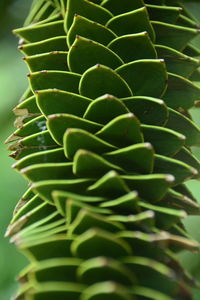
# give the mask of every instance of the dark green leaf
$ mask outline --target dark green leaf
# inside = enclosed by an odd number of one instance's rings
[[[153,44],[151,41],[147,32],[143,32],[141,33],[140,33],[125,35],[116,38],[116,39],[112,40],[108,46],[108,47],[121,57],[125,63],[127,63],[135,60],[144,59],[150,59],[157,58],[157,55]],[[128,51],[126,50],[129,49]]]
[[[28,167],[22,169],[21,172],[24,176],[33,182],[42,181],[40,180],[57,179],[69,179],[74,178],[72,171],[73,163],[45,163],[41,164],[35,164]]]
[[[141,97],[137,96],[139,97],[132,97],[121,99],[123,102],[132,113],[136,115],[136,116],[142,123],[150,125],[155,125],[160,126],[165,124],[168,116],[168,110],[163,100],[158,99],[149,97],[145,97],[145,96]]]
[[[152,147],[150,143],[145,143],[143,144],[138,144],[124,148],[111,152],[104,154],[104,157],[109,161],[121,167],[128,172],[140,173],[142,174],[151,173],[153,169],[154,159],[154,152]]]
[[[112,30],[119,36],[127,34],[130,34],[147,31],[149,35],[152,40],[154,40],[155,36],[154,31],[151,24],[149,20],[148,12],[146,7],[143,7],[138,9],[124,13],[114,17],[108,21],[106,25]]]
[[[68,31],[73,22],[74,15],[78,14],[91,20],[99,23],[104,25],[112,16],[112,14],[106,9],[87,0],[68,0],[67,3],[67,13],[65,19],[65,27],[66,31]]]
[[[41,71],[43,72],[38,72],[30,74],[29,77],[30,82],[32,89],[34,92],[39,90],[50,89],[58,89],[70,92],[77,92],[78,94],[78,87],[80,79],[80,75],[75,73],[59,71]]]
[[[136,143],[140,143],[143,142],[143,136],[141,131],[140,124],[138,120],[133,114],[130,113],[128,114],[121,115],[115,118],[104,126],[101,130],[96,133],[97,136],[102,139],[118,147],[128,146]]]
[[[115,170],[119,172],[121,172],[120,171],[124,173],[122,169],[117,165],[115,165],[106,160],[100,156],[94,153],[85,150],[79,149],[76,153],[74,157],[73,172],[76,176],[81,177],[97,178],[104,175],[106,173],[111,170]]]
[[[198,60],[184,54],[172,48],[165,46],[161,45],[157,45],[156,48],[157,53],[159,58],[165,60],[166,65],[168,72],[183,76],[187,78],[196,70],[199,65],[199,61]]]
[[[112,120],[114,118],[120,115],[128,113],[129,111],[126,107],[123,102],[111,95],[107,94],[103,96],[92,101],[88,107],[83,117],[89,120],[97,122],[101,124],[105,124]]]
[[[51,115],[48,117],[47,126],[50,132],[57,143],[61,145],[63,144],[63,136],[66,130],[68,129],[75,128],[79,128],[91,132],[89,133],[93,133],[97,131],[102,127],[100,124],[77,117],[73,115],[67,114],[54,114],[56,115]]]
[[[45,116],[47,116],[58,113],[65,113],[70,114],[82,117],[87,108],[90,103],[90,99],[71,92],[61,91],[63,90],[50,89],[46,89],[48,90],[41,90],[36,93],[37,103],[40,109]]]
[[[65,157],[64,153],[63,148],[58,148],[60,149],[56,149],[44,151],[39,151],[35,153],[28,155],[20,160],[12,166],[15,168],[18,170],[22,170],[21,169],[29,166],[32,165],[40,163],[51,163],[64,162],[62,161],[67,160]]]
[[[115,15],[117,15],[134,10],[140,8],[144,6],[143,0],[136,0],[132,1],[126,0],[123,1],[123,5],[121,5],[121,0],[103,0],[101,5],[106,8],[110,11]]]
[[[27,64],[29,68],[30,72],[36,72],[45,70],[53,70],[66,71],[68,70],[67,59],[67,52],[59,51],[54,51],[47,53],[34,55],[25,57],[24,59]]]
[[[97,65],[87,70],[82,76],[79,87],[80,94],[87,97],[94,99],[98,97],[102,96],[105,94],[110,94],[114,96],[119,98],[132,96],[132,93],[128,85],[116,72],[109,68],[105,66],[101,65]]]
[[[164,22],[172,24],[174,24],[177,20],[182,10],[180,7],[166,6],[160,6],[159,4],[155,3],[155,5],[151,5],[151,4],[146,6],[148,10],[149,16],[151,20]]]
[[[152,24],[156,34],[156,44],[158,44],[165,45],[180,51],[184,49],[189,42],[199,33],[197,29],[190,28],[174,25],[167,23],[155,21],[152,21],[151,24]]]
[[[21,38],[28,42],[36,42],[41,41],[45,39],[52,38],[56,36],[64,36],[65,34],[63,26],[64,25],[63,21],[57,21],[55,22],[47,23],[39,25],[25,27],[14,30],[14,33],[18,35]]]
[[[186,140],[185,143],[187,146],[198,145],[199,145],[200,141],[200,129],[193,121],[186,117],[182,114],[172,109],[169,109],[169,117],[167,123],[164,125],[168,128],[175,130],[180,133],[185,135],[186,136]]]
[[[19,47],[19,48],[25,55],[29,56],[37,54],[45,53],[55,51],[67,51],[68,49],[66,41],[66,36],[59,36],[57,37],[53,37],[48,39],[33,43],[29,43]]]
[[[115,258],[129,254],[131,254],[131,249],[129,245],[124,241],[122,239],[118,238],[113,234],[97,229],[92,229],[79,236],[79,239],[74,240],[72,244],[72,253],[77,256],[81,258],[88,259],[93,257],[104,256]]]
[[[166,89],[167,85],[167,75],[166,68],[165,64],[163,60],[153,60],[147,59],[145,60],[140,60],[126,64],[118,68],[116,71],[129,85],[134,95],[142,96],[159,97],[163,94]]]
[[[116,147],[110,144],[90,133],[84,130],[73,128],[75,129],[68,129],[64,135],[63,139],[64,149],[66,157],[71,158],[69,159],[73,158],[74,154],[80,149],[84,149],[90,151],[101,154],[101,153],[114,150]]]
[[[155,149],[156,153],[168,156],[172,156],[178,152],[182,147],[185,143],[185,136],[174,131],[173,130],[157,126],[142,125],[141,127],[142,127],[145,142],[150,142],[153,146]]]
[[[117,68],[118,67],[123,64],[123,62],[117,54],[105,46],[101,44],[91,40],[84,38],[80,36],[76,36],[76,38],[74,42],[69,51],[67,61],[68,59],[68,63],[69,69],[73,72],[79,73],[81,74],[91,67],[92,67],[97,64],[101,64],[109,67],[113,69]]]
[[[49,203],[53,203],[52,192],[55,190],[61,190],[71,192],[75,192],[78,190],[80,193],[85,191],[86,188],[92,183],[92,179],[72,179],[70,180],[46,180],[37,182],[32,184],[32,190],[37,193],[38,193],[40,197]]]
[[[92,21],[79,15],[75,15],[73,23],[68,32],[67,37],[68,45],[71,47],[77,35],[80,36],[84,37],[91,40],[98,42],[104,45],[108,45],[110,41],[114,39],[116,36],[111,30],[101,24]]]
[[[173,175],[175,179],[174,183],[172,184],[176,185],[181,183],[184,181],[194,177],[198,172],[197,170],[189,166],[189,165],[178,160],[159,155],[156,155],[155,157],[154,172],[159,173],[164,173],[164,174],[168,173]]]
[[[162,198],[167,192],[170,186],[174,184],[174,177],[171,175],[155,174],[151,174],[149,175],[134,175],[136,176],[129,175],[121,176],[131,190],[136,190],[139,194],[139,196],[145,199],[149,200],[153,202],[157,202],[162,199]]]
[[[97,195],[106,197],[115,198],[125,194],[130,191],[128,187],[125,183],[123,179],[114,171],[110,171],[105,175],[88,188],[92,195]]]

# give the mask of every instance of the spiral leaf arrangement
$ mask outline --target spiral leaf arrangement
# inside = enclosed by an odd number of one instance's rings
[[[7,235],[30,260],[30,265],[19,274],[21,285],[16,299],[35,300],[80,300],[153,300],[192,299],[190,289],[198,284],[179,264],[175,254],[184,249],[197,252],[199,246],[185,231],[182,219],[189,215],[200,215],[200,206],[184,184],[187,179],[199,179],[200,164],[189,148],[200,143],[200,130],[192,120],[188,110],[198,103],[200,96],[200,89],[194,82],[200,80],[198,56],[200,52],[191,41],[199,34],[198,24],[179,1],[144,0],[34,0],[24,27],[13,31],[21,38],[19,47],[30,70],[28,89],[15,109],[17,130],[8,139],[11,156],[17,160],[13,167],[30,181],[30,186],[16,207]]]

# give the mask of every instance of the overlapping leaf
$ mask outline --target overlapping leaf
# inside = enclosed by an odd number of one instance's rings
[[[24,27],[14,31],[21,39],[20,49],[25,55],[24,59],[30,70],[29,78],[30,86],[15,109],[17,130],[6,142],[15,142],[8,147],[14,152],[10,155],[18,160],[14,165],[31,183],[30,189],[19,202],[7,233],[32,262],[20,275],[22,285],[16,299],[61,299],[88,300],[103,299],[116,300],[153,299],[163,300],[191,298],[189,286],[195,286],[195,281],[186,273],[175,258],[175,253],[183,249],[198,251],[198,244],[188,237],[180,221],[189,214],[200,215],[200,207],[184,186],[184,182],[191,178],[199,178],[200,164],[189,148],[200,143],[200,130],[190,118],[188,111],[200,98],[200,88],[191,81],[197,78],[199,60],[195,57],[200,53],[190,41],[200,33],[195,27],[195,21],[180,7],[181,3],[149,0],[144,1],[96,0],[35,0]]]

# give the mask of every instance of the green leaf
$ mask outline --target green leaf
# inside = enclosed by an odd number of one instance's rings
[[[150,4],[145,7],[147,7],[150,19],[153,20],[164,22],[172,24],[176,23],[177,20],[182,11],[183,10],[179,7],[167,6],[160,6],[159,4],[155,3],[157,5],[152,5]]]
[[[141,241],[139,242],[155,243],[156,241],[156,248],[158,247],[162,247],[164,240],[167,244],[167,248],[170,245],[175,246],[179,249],[179,250],[184,248],[185,249],[192,251],[197,251],[199,246],[197,242],[188,239],[179,235],[174,235],[169,233],[165,231],[160,231],[159,233],[155,234],[147,234],[140,232],[128,231],[124,231],[126,232],[121,232],[117,235],[127,240],[131,238],[132,240],[135,239]],[[171,254],[166,255],[174,260],[171,262],[175,262],[177,266],[178,261],[174,259],[173,255]],[[154,258],[155,256],[155,252],[156,250],[154,246],[154,248]],[[185,273],[183,276],[186,277]],[[141,248],[141,243],[140,245],[140,250]],[[150,247],[148,250],[150,251]]]
[[[134,95],[142,96],[159,97],[163,94],[166,89],[167,85],[167,74],[165,64],[163,60],[153,60],[147,59],[145,60],[140,60],[129,63],[120,67],[115,71],[126,81],[130,87]]]
[[[44,3],[47,1],[43,0],[39,0],[39,2],[38,0],[36,4],[36,0],[35,2],[34,0],[31,6],[31,10],[25,21],[25,26],[29,25],[33,22],[34,22],[38,15],[39,13],[39,16],[44,13],[46,12],[47,6],[48,8],[50,3]],[[43,12],[43,8],[45,7],[45,9]],[[47,19],[48,17],[48,13],[46,17]],[[52,8],[51,4],[50,7]],[[40,17],[39,18],[40,20]]]
[[[155,149],[156,153],[161,154],[167,156],[172,156],[176,154],[182,147],[185,143],[185,136],[174,131],[173,130],[157,126],[143,125],[141,126],[144,136],[145,143],[146,142],[150,142],[153,146]]]
[[[108,216],[108,218],[109,220],[119,222],[123,224],[127,227],[133,229],[137,229],[138,227],[140,228],[142,222],[142,226],[147,227],[152,229],[154,226],[154,217],[155,217],[153,212],[149,210],[147,210],[145,211],[140,213],[129,215],[127,216],[126,214],[125,216],[120,214],[121,215],[114,215]]]
[[[152,40],[156,39],[155,38],[154,31],[149,20],[148,12],[146,7],[143,7],[138,9],[121,14],[112,18],[107,22],[106,26],[119,36],[127,34],[130,34],[147,31],[149,35]]]
[[[158,99],[149,97],[142,96],[142,97],[138,96],[136,97],[130,97],[121,99],[123,102],[132,113],[136,115],[136,116],[142,123],[150,125],[155,125],[160,126],[165,124],[168,117],[168,110],[166,105],[163,100]]]
[[[48,218],[48,223],[51,218],[51,221],[56,221],[60,219],[60,217],[56,211],[55,211],[54,207],[46,203],[41,199],[37,196],[35,196],[32,198],[26,203],[24,205],[18,212],[14,217],[12,220],[12,222],[9,226],[6,233],[6,236],[12,236],[12,240],[15,241],[21,237],[25,231],[29,230],[29,228],[33,228],[36,227],[38,222],[41,223],[41,219],[44,215],[48,215],[49,219]],[[45,218],[43,218],[42,222],[45,223]]]
[[[27,64],[29,68],[30,72],[36,72],[45,70],[53,70],[66,71],[68,70],[67,61],[67,52],[59,51],[55,51],[47,53],[34,55],[30,56],[26,56],[24,59]]]
[[[38,193],[41,198],[45,201],[49,203],[53,203],[52,192],[55,190],[60,190],[72,192],[76,192],[78,190],[80,193],[85,191],[86,188],[92,183],[92,179],[72,179],[66,180],[68,179],[64,180],[47,180],[39,181],[37,182],[32,184],[32,190],[37,193]]]
[[[26,99],[18,104],[13,110],[14,114],[17,116],[26,116],[31,115],[38,116],[40,113],[40,111],[36,103],[36,99],[35,96],[31,96]]]
[[[187,79],[177,75],[169,73],[167,90],[166,91],[163,97],[162,97],[168,106],[175,109],[180,108],[187,109],[191,108],[194,104],[195,101],[199,100],[200,96],[200,88]]]
[[[100,124],[90,121],[84,119],[73,115],[67,114],[54,114],[56,115],[51,115],[48,117],[47,126],[52,136],[57,143],[61,145],[63,144],[63,136],[66,130],[68,129],[75,128],[79,128],[91,132],[89,133],[93,133],[97,131],[102,127]]]
[[[103,230],[113,233],[117,232],[120,230],[124,229],[123,225],[117,222],[113,222],[106,219],[106,217],[102,216],[101,215],[92,213],[86,210],[82,209],[78,214],[74,221],[70,225],[68,230],[70,235],[72,234],[79,235],[83,233],[92,228],[100,228]]]
[[[80,235],[79,239],[75,239],[72,244],[71,251],[72,249],[72,254],[77,256],[81,258],[88,259],[93,257],[104,256],[115,258],[116,258],[127,255],[127,254],[131,254],[131,249],[129,245],[124,241],[122,239],[118,238],[113,234],[99,229],[91,229],[86,232]]]
[[[111,211],[108,209],[104,209],[97,206],[92,205],[92,203],[88,204],[85,203],[87,202],[81,201],[74,200],[70,199],[67,199],[66,206],[65,211],[66,209],[67,224],[71,224],[75,219],[80,211],[82,210],[86,210],[92,213],[103,215],[107,216],[105,215],[111,214]],[[91,198],[93,202],[97,202],[97,197],[88,197],[90,200]],[[85,196],[86,201],[87,201],[86,197]],[[100,198],[99,199],[100,201]],[[102,201],[102,198],[101,199]]]
[[[44,151],[39,151],[35,153],[28,155],[25,157],[21,159],[13,165],[13,168],[16,168],[17,170],[21,170],[21,169],[29,166],[32,165],[40,163],[51,163],[62,162],[65,160],[66,160],[63,149],[61,148],[57,149],[55,149]]]
[[[199,34],[197,33],[199,33],[197,29],[190,28],[174,25],[167,23],[156,21],[152,21],[151,23],[155,31],[156,35],[156,44],[160,44],[163,45],[168,46],[177,50],[182,51],[191,40]]]
[[[153,169],[154,159],[154,152],[152,146],[148,143],[139,144],[141,143],[124,148],[107,153],[103,155],[107,160],[119,166],[128,172],[132,172],[144,174],[149,173],[151,173]]]
[[[58,113],[65,113],[70,114],[82,117],[87,108],[90,103],[90,99],[87,98],[79,95],[72,92],[68,92],[60,90],[52,89],[47,89],[45,90],[41,90],[36,93],[36,97],[38,106],[44,115],[47,117],[50,115]]]
[[[74,18],[73,23],[68,32],[67,36],[67,40],[69,47],[71,47],[77,35],[78,35],[97,42],[104,45],[108,45],[110,41],[114,39],[116,36],[111,30],[101,24],[92,21],[79,15],[75,15]]]
[[[96,99],[90,103],[84,115],[84,118],[93,121],[97,122],[101,124],[105,124],[112,120],[114,118],[120,115],[128,113],[129,111],[122,101],[121,101],[113,96],[108,94]]]
[[[83,294],[82,299],[80,300],[98,300],[103,299],[108,300],[114,298],[112,299],[121,300],[135,300],[135,298],[130,296],[129,290],[122,286],[114,282],[106,281],[108,282],[96,283],[94,284],[88,288],[86,290]]]
[[[187,78],[196,70],[199,65],[199,61],[196,59],[186,55],[172,48],[166,46],[160,45],[156,45],[156,50],[159,58],[165,60],[166,65],[168,72],[176,74]]]
[[[15,242],[20,241],[20,243],[24,243],[27,239],[27,235],[29,237],[33,237],[34,235],[34,231],[37,231],[38,227],[41,228],[40,226],[47,223],[54,222],[59,222],[59,224],[63,225],[64,223],[62,219],[60,223],[60,217],[53,207],[47,203],[43,203],[32,209],[31,210],[28,206],[29,211],[24,214],[24,210],[21,211],[23,215],[21,217],[17,218],[17,221],[13,222],[6,232],[7,236],[12,236],[12,242]],[[49,216],[47,217],[42,217],[47,215]]]
[[[14,33],[18,35],[20,38],[25,39],[26,42],[36,42],[40,41],[57,36],[64,36],[65,34],[63,26],[63,21],[58,21],[54,22],[38,25],[37,24],[33,26],[24,27],[14,30]]]
[[[84,130],[73,128],[75,129],[68,129],[65,133],[63,139],[64,149],[66,157],[70,158],[71,159],[79,149],[83,149],[97,153],[101,154],[101,153],[114,150],[116,147],[110,144],[90,133]]]
[[[53,20],[55,18],[54,14],[58,13],[57,12],[55,9],[54,5],[51,5],[54,3],[47,2],[44,0],[41,0],[37,1],[37,5],[36,6],[36,2],[34,6],[34,0],[31,9],[31,11],[25,22],[25,26],[30,25],[32,24],[30,23],[37,23],[39,20],[40,22],[38,23],[41,23],[45,22],[46,18],[48,19],[52,18],[49,16],[54,16]],[[56,19],[58,19],[58,15],[56,15]]]
[[[98,97],[102,96],[105,94],[110,94],[114,96],[119,98],[132,96],[132,93],[128,85],[116,72],[109,68],[105,66],[101,65],[97,65],[93,67],[92,67],[85,72],[82,76],[79,87],[80,94],[87,97],[94,99]]]
[[[157,202],[163,198],[167,192],[170,186],[174,184],[174,177],[171,175],[155,174],[152,174],[148,175],[124,175],[120,177],[124,180],[131,190],[136,190],[139,194],[139,196],[143,198],[153,202]]]
[[[68,56],[68,61],[69,69],[73,72],[79,73],[81,74],[87,70],[88,68],[92,67],[97,64],[101,64],[109,67],[113,69],[117,68],[118,67],[123,64],[123,62],[117,54],[105,46],[101,44],[91,40],[84,38],[80,36],[76,36],[76,38],[69,51]]]
[[[68,31],[73,22],[74,15],[78,14],[91,20],[99,23],[104,25],[112,16],[112,14],[106,9],[98,5],[88,1],[89,0],[70,0],[68,1],[67,2],[67,12],[65,20],[65,27],[66,31]]]
[[[65,90],[63,91],[78,93],[78,87],[80,79],[80,75],[75,73],[59,71],[41,71],[43,72],[39,72],[33,73],[29,75],[29,79],[31,87],[34,92],[40,90],[52,89],[56,89]]]
[[[190,43],[185,47],[185,50],[184,48],[183,53],[189,56],[193,57],[197,58],[196,57],[200,55],[200,49],[199,51],[198,47],[195,46]]]
[[[57,148],[57,144],[55,142],[51,137],[51,136],[48,131],[45,131],[33,134],[20,140],[9,146],[9,150],[13,151],[17,151],[17,155],[16,159],[19,159],[26,156],[26,155],[40,151],[43,151],[55,148]]]
[[[90,206],[86,203],[96,203],[101,202],[105,200],[105,198],[101,197],[94,197],[77,194],[71,193],[72,192],[56,191],[56,190],[52,192],[52,196],[55,204],[59,212],[62,216],[65,216],[67,212],[67,222],[70,224],[75,217],[72,212],[72,207],[78,206],[80,208],[89,209],[87,210],[93,211],[96,213],[107,213],[108,210],[104,209],[101,209],[95,206]],[[83,205],[82,207],[80,206]]]
[[[58,235],[38,241],[38,240],[27,243],[20,247],[20,249],[24,251],[27,256],[34,260],[40,261],[52,258],[63,258],[70,257],[71,255],[70,251],[71,239],[67,239],[65,234],[61,235]]]
[[[113,209],[118,212],[120,213],[124,212],[125,213],[129,213],[134,212],[134,214],[137,209],[138,211],[138,202],[139,200],[138,193],[134,191],[134,192],[127,193],[126,195],[120,197],[113,200],[108,201],[104,201],[104,202],[100,204],[100,207],[107,207]]]
[[[164,125],[168,128],[175,130],[180,133],[185,135],[186,136],[186,140],[185,143],[187,146],[198,145],[200,141],[200,128],[191,120],[182,114],[172,109],[169,109],[169,117],[167,123]]]
[[[146,281],[148,278],[149,280],[149,275],[147,278],[147,272],[150,276],[150,272],[153,277],[154,277],[156,272],[157,273],[161,273],[159,274],[166,277],[165,279],[167,282],[168,278],[173,279],[175,275],[171,268],[170,268],[164,264],[161,263],[149,258],[138,256],[134,256],[132,257],[127,257],[122,260],[127,267],[128,265],[132,271],[135,268],[136,275],[137,273],[142,281]],[[137,267],[140,266],[141,266],[141,270]]]
[[[199,204],[198,204],[188,197],[184,195],[173,190],[170,190],[166,195],[164,199],[163,199],[161,203],[163,203],[167,205],[168,207],[172,207],[176,209],[181,209],[185,210],[188,214],[195,215],[200,215],[200,208]]]
[[[136,281],[134,274],[127,268],[122,264],[119,261],[104,257],[98,257],[82,262],[80,265],[77,272],[78,276],[82,282],[83,282],[90,285],[99,282],[110,280],[123,284],[127,285],[128,284],[134,284]]]
[[[131,11],[139,8],[144,6],[144,4],[142,0],[128,1],[130,0],[124,0],[123,5],[121,5],[121,0],[103,0],[101,4],[102,6],[106,8],[110,11],[115,15],[123,14],[123,13]]]
[[[194,177],[194,176],[198,174],[198,171],[187,164],[173,158],[169,158],[164,156],[158,155],[155,156],[154,172],[159,173],[164,173],[164,174],[168,173],[173,175],[175,179],[174,184],[175,185],[182,183],[184,181]]]
[[[77,258],[54,258],[56,259],[51,259],[43,261],[39,264],[36,263],[33,268],[31,272],[31,278],[32,280],[36,280],[38,282],[48,282],[55,281],[59,282],[59,281],[63,282],[67,281],[70,282],[74,282],[76,279],[76,273],[77,269],[82,261],[83,260],[81,260]]]
[[[126,194],[120,197],[113,200],[107,201],[102,202],[100,205],[102,207],[113,209],[118,212],[120,213],[122,212],[127,213],[136,212],[134,211],[138,210],[138,201],[140,200],[138,196],[138,193],[134,191],[131,192]]]
[[[150,59],[157,58],[157,56],[154,45],[151,41],[147,32],[144,32],[140,33],[132,34],[120,36],[115,39],[114,39],[109,43],[108,48],[109,48],[121,57],[124,62],[127,63],[135,60],[144,59]],[[129,49],[129,51],[126,50]]]
[[[21,172],[24,176],[30,180],[30,181],[35,182],[43,180],[54,179],[69,179],[74,178],[72,171],[72,169],[73,163],[44,163],[42,164],[35,164],[22,169]]]
[[[133,294],[140,297],[140,296],[143,297],[147,297],[147,300],[149,297],[149,300],[172,300],[174,299],[166,295],[155,290],[144,287],[138,286],[139,287],[135,286],[133,290]]]
[[[6,143],[8,143],[18,139],[32,135],[32,134],[44,131],[47,129],[46,126],[46,118],[45,120],[44,116],[39,116],[29,121],[24,125],[18,129],[9,137],[8,138],[5,142]]]
[[[176,223],[180,221],[180,218],[185,218],[187,215],[185,211],[183,210],[178,209],[174,209],[166,207],[155,205],[150,204],[145,202],[140,201],[139,206],[146,209],[151,210],[155,213],[156,221],[156,226],[158,227],[166,230],[170,228]]]
[[[128,187],[125,183],[123,179],[114,171],[110,171],[105,175],[88,188],[88,191],[91,192],[92,195],[98,195],[106,197],[115,198],[121,196],[130,191]]]
[[[66,36],[59,36],[57,37],[53,37],[48,39],[33,43],[29,43],[21,46],[19,48],[24,54],[28,56],[50,52],[57,51],[67,51],[68,49],[66,41]]]
[[[195,178],[199,178],[200,172],[200,163],[199,159],[194,156],[191,151],[184,147],[172,158],[177,159],[189,165],[193,168],[197,170],[198,172]]]
[[[44,204],[42,199],[37,196],[39,195],[33,195],[31,198],[31,194],[28,199],[23,200],[23,206],[21,202],[21,207],[19,207],[15,210],[15,214],[14,214],[10,224],[12,227],[12,224],[16,222],[19,219],[28,213],[32,210],[34,209],[42,204]],[[52,210],[51,212],[55,210],[51,206]]]
[[[61,300],[66,300],[64,299],[69,298],[72,300],[76,300],[81,294],[85,287],[85,286],[82,285],[77,283],[66,283],[54,282],[52,283],[44,283],[41,285],[32,290],[28,294],[32,299],[34,298],[40,300],[45,297],[47,299],[52,300],[56,298],[60,299]]]
[[[115,170],[124,173],[124,171],[117,165],[113,165],[115,164],[111,163],[100,156],[94,153],[85,150],[79,149],[76,153],[74,157],[73,172],[76,176],[80,177],[84,177],[97,178],[104,175],[106,173],[111,170]]]
[[[140,278],[141,286],[141,290],[143,286],[147,286],[151,288],[167,294],[168,294],[169,289],[172,290],[176,289],[176,285],[174,283],[174,277],[176,276],[173,271],[162,263],[155,261],[157,260],[147,258],[145,257],[138,256],[134,257],[131,257],[124,260],[126,265],[132,270],[135,270],[136,275]],[[146,295],[146,299],[151,299],[153,298],[149,298],[147,294]],[[133,288],[132,287],[133,294],[135,289]],[[153,290],[150,294],[152,296],[153,294]],[[166,299],[161,296],[160,300],[161,299]],[[154,299],[158,299],[160,298],[156,298]],[[147,282],[148,279],[148,284]]]
[[[198,68],[197,70],[195,70],[189,78],[191,81],[195,81],[199,82],[200,80],[200,72]]]
[[[143,142],[143,136],[141,131],[140,124],[138,120],[133,114],[130,113],[128,114],[121,115],[115,118],[104,126],[101,130],[96,133],[97,137],[98,137],[115,146],[119,147],[128,146],[132,144],[139,143]]]

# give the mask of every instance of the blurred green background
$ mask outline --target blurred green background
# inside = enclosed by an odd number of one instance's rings
[[[26,16],[32,0],[0,0],[0,91],[0,157],[0,166],[1,170],[0,187],[0,193],[1,197],[0,206],[1,217],[0,236],[0,268],[1,272],[0,281],[0,300],[7,300],[11,299],[15,292],[17,287],[15,280],[16,274],[26,265],[26,260],[21,254],[16,251],[15,246],[11,245],[8,240],[3,237],[12,214],[12,212],[18,200],[25,191],[27,184],[20,175],[10,168],[14,161],[8,157],[8,153],[3,142],[14,130],[13,124],[14,120],[12,109],[16,104],[28,84],[26,78],[27,68],[21,58],[22,57],[17,49],[17,38],[13,36],[11,32],[13,28],[21,27]],[[200,254],[193,254],[186,252],[180,253],[180,258],[185,266],[200,280]],[[200,217],[190,217],[184,222],[192,236],[200,242]],[[200,182],[191,181],[187,184],[191,189],[200,203]],[[187,6],[193,12],[200,23],[200,10],[193,9],[192,1],[188,1]],[[193,109],[192,113],[195,120],[200,126],[200,110]],[[194,290],[194,300],[200,300],[200,291]],[[200,150],[196,148],[193,149],[200,159]],[[196,41],[200,46],[200,42]]]
[[[0,147],[0,193],[1,197],[0,206],[1,223],[0,230],[0,268],[1,272],[0,281],[0,300],[9,300],[15,292],[17,285],[14,279],[19,271],[25,265],[25,258],[17,252],[14,246],[9,243],[8,239],[4,239],[4,234],[9,221],[12,215],[12,212],[18,200],[25,191],[27,184],[20,175],[19,175],[13,170],[10,167],[13,162],[8,156],[7,146],[3,145],[3,141],[12,133],[14,117],[12,111],[12,109],[16,104],[28,83],[25,74],[28,72],[26,67],[17,48],[17,38],[12,33],[12,29],[21,26],[30,6],[31,0],[17,0],[13,1],[5,0],[0,0],[0,142],[1,140]]]

